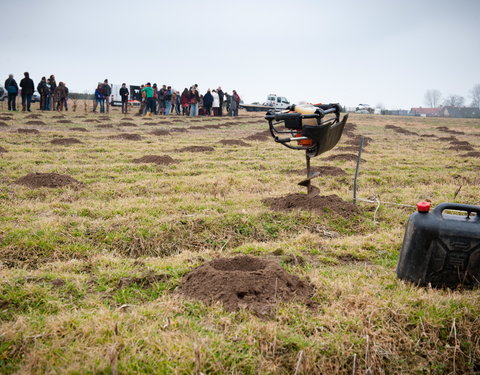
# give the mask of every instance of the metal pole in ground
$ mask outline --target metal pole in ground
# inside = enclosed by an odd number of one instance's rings
[[[360,164],[363,146],[364,141],[364,137],[362,135],[360,138],[360,142],[356,167],[355,175],[354,180],[353,198],[353,202],[356,206],[356,199],[357,185],[357,181]]]

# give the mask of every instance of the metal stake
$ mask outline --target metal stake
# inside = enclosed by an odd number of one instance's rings
[[[354,181],[353,199],[353,203],[356,204],[356,198],[357,184],[357,180],[359,169],[361,158],[364,140],[364,138],[362,135],[360,138],[360,142],[358,156],[357,161],[355,174]]]

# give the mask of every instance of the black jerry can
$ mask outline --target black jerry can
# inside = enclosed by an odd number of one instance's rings
[[[400,279],[412,282],[420,286],[430,285],[437,288],[455,288],[459,286],[466,288],[472,288],[480,285],[480,207],[471,205],[448,203],[443,203],[437,206],[433,211],[429,213],[429,203],[421,201],[418,205],[418,212],[411,215],[408,221],[397,269],[397,275]],[[448,209],[463,211],[468,215],[443,214],[443,211]]]

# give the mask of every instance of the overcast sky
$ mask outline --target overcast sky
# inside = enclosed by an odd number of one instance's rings
[[[469,91],[480,79],[480,0],[411,0],[279,1],[236,1],[86,0],[71,1],[67,0],[0,0],[2,15],[0,43],[0,74],[5,77],[12,72],[19,81],[25,71],[29,71],[36,84],[41,76],[53,74],[75,92],[93,92],[98,81],[108,78],[111,83],[139,84],[147,81],[171,85],[179,90],[198,82],[201,93],[220,85],[228,92],[235,88],[246,102],[261,101],[270,93],[286,96],[290,101],[337,102],[351,107],[364,102],[374,106],[381,102],[388,108],[407,108],[424,105],[424,94],[427,89],[439,89],[443,95],[456,94],[464,96],[470,102]]]

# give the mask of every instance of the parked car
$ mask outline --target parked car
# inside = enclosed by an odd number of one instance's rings
[[[8,96],[7,90],[4,87],[0,86],[0,101],[4,101]]]
[[[40,96],[37,92],[33,92],[35,93],[32,96],[31,103],[41,102],[40,101]]]
[[[356,108],[356,113],[359,113],[370,114],[374,113],[374,108],[367,104],[359,104]]]

